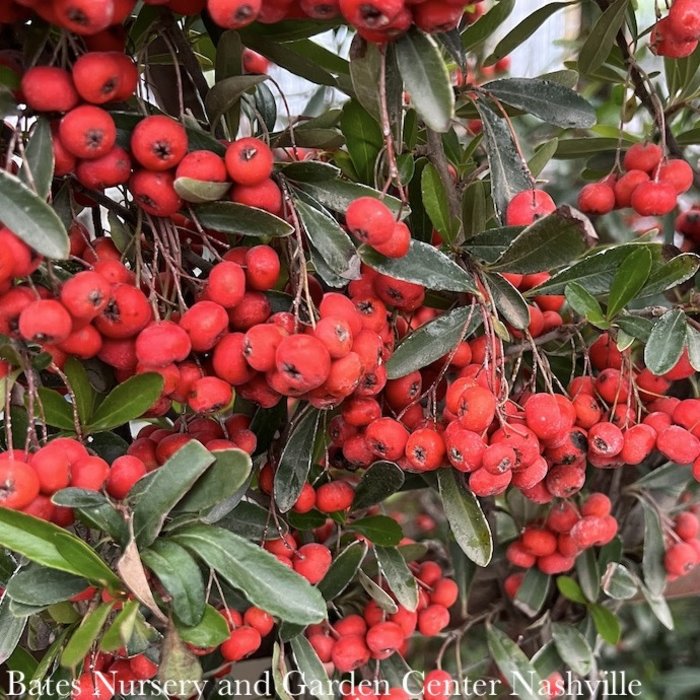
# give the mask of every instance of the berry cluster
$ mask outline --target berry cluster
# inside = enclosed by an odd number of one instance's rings
[[[693,183],[693,170],[685,160],[665,158],[662,148],[654,143],[639,143],[634,145],[625,153],[623,162],[624,174],[619,175],[613,174],[601,181],[585,185],[579,194],[578,201],[578,208],[585,213],[599,215],[606,214],[615,209],[630,207],[640,216],[661,216],[669,213],[675,208],[678,196],[689,190]]]
[[[652,30],[649,41],[651,51],[657,55],[673,59],[686,57],[693,53],[697,47],[700,36],[700,2],[696,0],[673,0],[668,15],[658,20]]]
[[[664,562],[669,582],[672,581],[691,572],[700,562],[700,523],[694,509],[679,513],[675,518],[668,534]]]

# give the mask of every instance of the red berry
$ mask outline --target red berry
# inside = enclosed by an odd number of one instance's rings
[[[253,186],[262,183],[271,176],[273,168],[273,154],[268,145],[259,139],[252,137],[237,139],[228,146],[225,156],[226,168],[231,179],[236,183],[247,186]]]
[[[515,195],[510,201],[506,210],[505,221],[506,225],[513,226],[526,226],[531,224],[536,220],[556,210],[556,205],[550,196],[545,191],[534,189],[532,190],[526,190]]]
[[[631,197],[631,204],[633,209],[641,216],[660,216],[670,213],[674,208],[676,204],[676,192],[673,185],[663,181],[641,183],[634,191]]]
[[[641,170],[648,173],[653,172],[659,164],[663,155],[663,152],[659,145],[648,143],[644,144],[638,143],[630,147],[625,154],[623,162],[625,170]]]

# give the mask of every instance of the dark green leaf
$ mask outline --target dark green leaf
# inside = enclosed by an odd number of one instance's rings
[[[599,604],[594,604],[588,607],[597,631],[603,640],[612,645],[616,645],[619,641],[621,632],[619,620],[613,612]]]
[[[49,121],[42,117],[38,117],[24,155],[24,159],[19,172],[19,177],[28,187],[36,192],[42,199],[46,199],[50,194],[54,168],[54,156],[51,131]]]
[[[334,694],[328,690],[331,686],[327,671],[309,642],[303,635],[298,635],[292,639],[290,643],[297,667],[304,680],[304,685],[310,688],[310,694],[320,700],[333,700]]]
[[[247,482],[253,465],[250,456],[242,450],[238,449],[217,450],[211,454],[215,459],[213,464],[196,482],[187,494],[178,504],[177,508],[178,512],[200,512],[232,497]]]
[[[205,181],[184,177],[179,177],[174,182],[174,188],[178,195],[185,201],[191,203],[198,204],[217,201],[223,198],[231,186],[230,182],[221,182]]]
[[[155,575],[172,598],[172,608],[175,615],[183,625],[191,627],[198,624],[201,620],[204,613],[205,601],[205,592],[203,579],[199,567],[189,553],[183,548],[171,540],[159,539],[154,542],[150,548],[141,553],[142,561]]]
[[[313,448],[316,438],[322,413],[320,410],[309,408],[296,424],[284,446],[274,478],[274,493],[275,503],[282,512],[286,512],[291,509],[301,493],[303,486],[306,481],[313,459]]]
[[[239,535],[251,540],[276,539],[279,535],[268,511],[257,504],[245,501],[240,503],[229,513],[217,522],[218,525]]]
[[[322,183],[327,181],[336,179],[340,174],[339,169],[331,164],[318,161],[295,161],[286,165],[282,168],[282,172],[289,180],[300,183]]]
[[[630,301],[636,297],[645,284],[650,273],[652,265],[651,252],[646,248],[639,248],[629,253],[613,278],[608,301],[607,314],[608,319],[614,318]]]
[[[462,225],[465,237],[469,238],[484,230],[486,226],[487,214],[486,192],[484,183],[480,180],[476,180],[465,189],[462,200]]]
[[[488,623],[486,629],[488,647],[492,657],[501,673],[508,681],[512,688],[513,694],[524,700],[536,700],[541,697],[537,691],[541,681],[537,672],[531,662],[517,644],[498,628]]]
[[[529,307],[520,293],[511,283],[498,273],[484,274],[484,276],[497,310],[504,320],[517,329],[526,329],[530,322]]]
[[[662,593],[657,595],[652,594],[643,583],[640,587],[641,591],[651,610],[660,622],[669,630],[674,630],[674,625],[673,616],[666,599]]]
[[[353,510],[363,509],[381,502],[393,494],[399,491],[405,480],[405,475],[402,469],[392,462],[386,461],[377,461],[366,470],[357,486],[353,503]]]
[[[300,576],[286,567],[267,551],[243,538],[217,526],[192,525],[181,529],[172,536],[174,540],[188,549],[216,572],[233,587],[241,591],[252,604],[283,620],[301,624],[318,623],[326,617],[325,602],[319,592]]]
[[[12,599],[25,605],[41,607],[64,601],[81,592],[88,586],[88,582],[83,578],[61,571],[31,564],[24,568],[12,577],[7,586],[7,593]]]
[[[549,17],[561,9],[573,4],[577,4],[578,0],[574,0],[574,2],[554,2],[541,7],[524,19],[519,21],[516,26],[501,39],[491,53],[484,61],[484,65],[489,66],[494,64],[499,60],[509,55],[513,50],[519,46],[536,32]]]
[[[427,289],[478,293],[471,274],[459,266],[449,257],[430,244],[412,239],[408,254],[401,258],[386,258],[370,247],[365,245],[360,248],[360,255],[363,261],[370,267],[393,278],[424,285]]]
[[[350,203],[360,197],[367,196],[382,200],[395,216],[401,213],[402,218],[408,215],[410,211],[407,206],[402,206],[400,200],[390,196],[384,196],[378,191],[361,184],[338,179],[329,179],[323,182],[304,182],[299,184],[299,189],[308,194],[326,208],[344,215]]]
[[[368,547],[366,542],[357,541],[350,544],[334,558],[330,568],[322,580],[318,585],[318,589],[326,600],[332,600],[341,594],[353,580],[367,552]]]
[[[112,609],[112,603],[103,603],[83,617],[80,625],[73,634],[63,650],[60,660],[61,667],[75,669],[83,660],[96,640]]]
[[[654,374],[661,375],[673,368],[681,357],[686,341],[686,318],[682,309],[674,309],[666,312],[654,325],[644,351],[644,360],[647,367]]]
[[[158,535],[169,512],[190,490],[195,483],[215,460],[214,455],[196,441],[190,441],[180,448],[160,467],[139,495],[133,508],[133,531],[135,540],[143,547],[150,545]]]
[[[0,170],[0,208],[3,224],[28,245],[38,253],[54,259],[66,259],[69,254],[69,244],[67,232],[58,215],[47,202],[30,189],[18,178],[5,170]]]
[[[467,556],[478,565],[484,567],[490,562],[493,552],[493,543],[489,525],[478,501],[474,495],[459,484],[453,469],[444,469],[437,472],[439,488],[445,514],[455,539]]]
[[[391,615],[398,612],[398,606],[391,596],[379,585],[374,581],[361,569],[358,573],[358,580],[365,591],[370,597],[384,612]]]
[[[615,324],[622,330],[629,335],[645,342],[647,341],[653,328],[653,323],[648,319],[638,316],[626,315],[622,315],[615,319]]]
[[[381,660],[379,664],[383,678],[388,682],[391,687],[402,687],[409,693],[411,697],[421,697],[423,692],[422,678],[420,674],[415,673],[407,663],[400,653],[396,652],[386,659]]]
[[[652,595],[661,595],[666,585],[666,573],[663,561],[665,552],[664,537],[658,512],[645,501],[641,501],[644,511],[644,548],[642,560],[642,567],[645,583]]]
[[[629,0],[615,0],[600,16],[592,27],[589,35],[580,50],[578,61],[578,69],[583,74],[591,74],[604,63],[613,47],[617,33],[623,24]]]
[[[90,432],[106,431],[122,425],[143,415],[157,400],[161,394],[164,380],[160,374],[154,373],[143,373],[131,377],[114,388],[99,405],[95,411],[89,428]]]
[[[587,549],[576,558],[576,570],[580,586],[588,601],[596,601],[599,595],[601,576],[595,552],[591,549]]]
[[[219,119],[237,104],[244,93],[263,81],[267,79],[267,75],[252,74],[254,75],[236,75],[217,81],[206,95],[205,104],[210,123],[215,126]]]
[[[333,218],[300,200],[295,200],[295,207],[310,241],[333,273],[346,280],[358,279],[360,275],[360,260],[354,245],[348,235]]]
[[[508,202],[519,192],[532,189],[534,185],[531,176],[514,140],[514,136],[505,119],[499,115],[482,100],[478,100],[477,106],[483,125],[491,182],[493,199],[499,218],[503,220]]]
[[[700,331],[688,324],[686,329],[687,333],[687,337],[686,339],[690,364],[696,371],[700,371]]]
[[[655,295],[666,291],[692,278],[697,272],[700,265],[700,257],[693,253],[682,253],[652,270],[644,286],[639,294],[640,297]]]
[[[606,327],[607,323],[600,304],[597,299],[593,296],[581,285],[575,282],[566,285],[565,292],[566,300],[571,308],[577,313],[584,317],[591,323],[599,327]]]
[[[27,623],[27,618],[23,617],[15,617],[10,610],[10,595],[4,595],[0,597],[0,665],[4,665],[14,651],[18,644]]]
[[[515,237],[508,247],[490,267],[495,270],[527,274],[560,266],[569,262],[585,251],[597,238],[595,231],[587,218],[575,209],[565,205],[554,212],[534,222]]]
[[[506,78],[486,83],[482,87],[498,100],[518,109],[530,113],[548,123],[564,128],[588,128],[596,124],[596,115],[593,107],[574,91],[558,83],[537,78]]]
[[[442,133],[447,132],[454,114],[454,95],[447,67],[434,40],[414,28],[406,34],[394,44],[399,70],[416,111],[430,129]]]
[[[451,242],[454,238],[455,230],[459,224],[451,219],[449,211],[447,194],[437,169],[430,162],[422,169],[421,180],[421,187],[423,203],[433,225],[446,241]]]
[[[411,611],[415,611],[418,604],[418,586],[415,578],[409,569],[406,562],[396,547],[384,547],[376,546],[374,550],[380,568],[386,580],[388,587],[393,593],[399,604]]]
[[[49,568],[77,575],[106,587],[119,587],[121,582],[91,547],[84,542],[62,528],[29,515],[17,511],[0,508],[0,545],[25,556],[30,560]],[[74,546],[68,554],[67,542],[71,542]]]
[[[469,254],[476,258],[488,263],[494,263],[512,243],[515,237],[523,231],[524,227],[508,226],[488,229],[475,235],[466,242],[465,247]]]
[[[43,387],[39,387],[38,392],[38,396],[43,412],[44,419],[48,425],[72,432],[76,431],[73,419],[73,413],[71,405],[64,396],[54,390]]]
[[[83,364],[73,356],[69,356],[66,361],[63,370],[68,380],[76,400],[76,406],[81,423],[86,424],[89,422],[94,408],[97,396],[95,391],[90,382],[85,368]]]
[[[595,661],[591,648],[583,635],[571,624],[554,622],[552,626],[552,635],[555,646],[563,661],[577,674],[581,676],[587,676],[594,667]]]
[[[541,610],[550,592],[551,577],[544,574],[535,567],[527,571],[520,587],[514,600],[514,605],[528,616],[533,617],[537,615]]]
[[[229,234],[257,237],[278,237],[290,235],[294,230],[292,226],[280,218],[264,210],[232,202],[217,202],[199,205],[196,209],[197,216],[202,226],[209,229]]]
[[[539,146],[528,162],[528,167],[533,176],[537,177],[552,158],[558,147],[559,139],[555,137]]]
[[[348,525],[348,528],[362,535],[375,545],[382,546],[394,546],[398,545],[403,535],[400,525],[393,519],[383,515],[367,516]]]
[[[226,640],[230,634],[228,623],[223,615],[210,605],[203,605],[202,613],[198,623],[191,625],[185,625],[184,621],[180,620],[175,620],[175,625],[182,640],[197,647],[204,648],[217,646]]]
[[[100,649],[103,651],[114,651],[121,647],[128,647],[131,638],[134,631],[136,620],[139,614],[139,602],[136,600],[129,600],[124,603],[122,609],[118,612],[100,640]]]
[[[123,544],[128,540],[128,529],[123,516],[103,494],[92,490],[69,487],[56,492],[52,497],[52,502],[57,505],[75,509],[78,519],[91,527],[107,533],[117,541]]]
[[[360,180],[366,184],[371,185],[374,181],[375,162],[383,146],[383,140],[381,130],[378,124],[366,110],[357,101],[351,100],[344,105],[340,123],[342,132],[345,137],[346,145],[356,172]]]
[[[462,35],[462,42],[463,48],[467,51],[471,51],[493,35],[495,30],[506,20],[511,13],[515,5],[515,0],[501,0],[489,10],[489,11],[472,25],[465,30]]]
[[[473,326],[481,322],[480,315],[469,307],[459,307],[420,327],[406,337],[396,349],[386,364],[388,379],[396,379],[428,365],[451,351],[465,337],[469,335],[470,330],[474,330]]]
[[[166,687],[170,684],[179,691],[177,696],[183,699],[188,698],[197,693],[196,684],[202,679],[202,669],[198,658],[182,640],[176,627],[170,624],[163,641],[157,678],[160,683],[160,687]]]

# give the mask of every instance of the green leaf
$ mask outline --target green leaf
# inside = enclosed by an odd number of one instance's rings
[[[275,539],[280,536],[275,527],[270,524],[270,514],[268,510],[254,503],[244,501],[240,503],[229,513],[217,522],[218,525],[239,535],[251,540]]]
[[[486,229],[487,210],[486,193],[484,183],[480,180],[476,180],[465,189],[462,200],[462,225],[465,237],[469,238]]]
[[[357,101],[349,100],[343,107],[340,123],[342,133],[345,137],[346,145],[356,172],[360,180],[366,184],[371,185],[374,181],[375,162],[384,144],[380,127],[368,112]]]
[[[602,588],[606,595],[616,600],[627,600],[633,597],[639,591],[639,582],[636,576],[631,573],[624,565],[616,562],[610,562],[607,567],[602,580]]]
[[[60,660],[60,666],[74,670],[83,660],[96,640],[106,621],[112,609],[113,603],[102,603],[84,617],[80,625],[75,631],[64,648]]]
[[[76,431],[73,419],[73,412],[70,404],[63,395],[54,390],[43,387],[38,387],[38,396],[44,416],[44,419],[48,425],[72,432]]]
[[[507,56],[537,31],[548,18],[561,9],[574,4],[578,4],[578,0],[574,0],[574,2],[554,2],[541,7],[524,19],[519,21],[517,25],[501,39],[488,57],[484,60],[483,65],[488,66],[495,64],[499,60]]]
[[[596,603],[589,606],[589,610],[596,629],[601,638],[608,643],[615,646],[619,641],[621,632],[620,623],[615,614],[608,609],[601,605]]]
[[[588,601],[594,601],[598,599],[600,588],[600,581],[601,577],[597,559],[593,549],[587,549],[576,558],[576,570],[580,586]]]
[[[336,179],[329,179],[323,182],[313,181],[307,181],[298,184],[299,189],[309,195],[326,208],[344,215],[350,203],[360,197],[367,196],[382,200],[395,217],[399,215],[403,218],[410,214],[410,210],[394,197],[382,195],[379,191],[362,184]]]
[[[472,25],[465,30],[462,35],[462,45],[465,51],[471,51],[493,35],[496,29],[508,18],[515,6],[515,0],[499,0],[490,10]]]
[[[403,535],[400,525],[394,519],[381,515],[375,515],[366,517],[351,523],[346,527],[352,530],[359,533],[365,537],[376,546],[394,546],[398,545]]]
[[[486,273],[484,277],[489,289],[496,308],[503,319],[516,329],[526,329],[530,322],[530,314],[528,305],[521,294],[511,283],[498,273]]]
[[[692,278],[697,272],[700,267],[700,256],[693,253],[682,253],[652,270],[639,295],[641,297],[652,296],[666,291]]]
[[[191,627],[198,624],[201,620],[204,613],[205,603],[205,595],[204,582],[199,567],[193,558],[183,547],[168,539],[158,539],[149,548],[141,553],[142,562],[153,572],[172,599],[172,611],[182,624]]]
[[[134,537],[140,546],[148,546],[154,541],[161,529],[166,517],[170,511],[189,491],[215,459],[214,455],[197,441],[190,441],[180,448],[155,472],[145,488],[139,495],[133,508],[133,529]]]
[[[505,215],[506,207],[516,193],[534,188],[534,184],[526,164],[523,159],[514,140],[514,136],[505,119],[499,115],[488,105],[482,100],[478,100],[477,106],[482,122],[490,174],[493,200],[499,217],[503,222]]]
[[[537,691],[541,681],[537,672],[531,662],[520,648],[502,631],[488,622],[486,628],[487,643],[489,650],[493,659],[501,673],[512,687],[513,693],[523,700],[536,700],[541,697]]]
[[[463,339],[476,324],[481,322],[480,314],[476,313],[469,307],[459,307],[421,326],[406,337],[399,345],[386,363],[387,375],[389,379],[396,379],[428,365],[447,354]]]
[[[558,576],[556,580],[558,590],[564,597],[573,602],[586,605],[587,601],[579,585],[576,580],[568,576]]]
[[[405,688],[406,692],[410,694],[410,697],[418,698],[422,696],[423,692],[422,676],[418,673],[415,673],[407,663],[400,653],[396,652],[386,659],[379,661],[382,677],[388,682],[391,687],[400,687]]]
[[[215,202],[197,206],[196,213],[201,225],[206,228],[228,234],[258,237],[280,237],[290,235],[294,230],[292,226],[282,219],[264,210],[232,202]]]
[[[632,300],[636,297],[645,284],[650,273],[652,265],[652,260],[650,251],[644,247],[631,251],[621,265],[613,279],[608,300],[607,318],[612,319]]]
[[[623,24],[629,0],[615,0],[600,16],[592,27],[589,35],[580,50],[578,61],[578,69],[583,74],[591,74],[604,63],[613,47],[616,36]]]
[[[192,525],[179,530],[172,536],[175,541],[188,549],[214,570],[233,587],[241,591],[252,604],[283,620],[301,624],[318,623],[326,617],[325,602],[318,590],[314,588],[303,578],[283,565],[272,555],[258,546],[241,537],[216,526]],[[280,597],[280,591],[284,591],[284,595]]]
[[[399,491],[405,480],[405,472],[393,462],[387,461],[376,461],[366,470],[357,486],[353,503],[353,510],[360,510],[381,502],[393,494]]]
[[[11,578],[7,586],[7,593],[13,600],[23,604],[38,607],[43,607],[67,600],[84,590],[88,586],[88,582],[83,578],[61,571],[32,564],[22,569]]]
[[[594,108],[583,98],[574,91],[558,83],[537,78],[505,78],[486,83],[481,87],[498,100],[511,106],[529,113],[550,124],[564,128],[588,128],[596,124],[596,114]]]
[[[105,398],[96,409],[88,430],[92,432],[105,431],[122,425],[143,415],[157,400],[161,395],[164,380],[160,374],[154,373],[145,373],[136,375],[117,385]]]
[[[642,561],[642,569],[646,586],[652,595],[659,596],[663,593],[666,583],[666,573],[663,561],[665,552],[664,537],[659,515],[657,511],[644,501],[640,501],[644,511],[644,547]]]
[[[552,627],[552,637],[557,651],[564,662],[577,674],[581,676],[587,676],[594,667],[595,663],[592,650],[584,636],[571,624],[553,622]]]
[[[333,700],[334,694],[328,690],[331,686],[327,671],[309,642],[303,635],[298,635],[292,639],[290,643],[298,669],[304,679],[304,683],[310,690],[310,694],[320,700]]]
[[[686,339],[690,364],[696,371],[700,371],[700,332],[688,323],[686,331],[687,331],[687,339]]]
[[[544,574],[535,567],[527,571],[514,600],[514,605],[529,617],[534,617],[540,612],[550,592],[551,577]]]
[[[114,505],[101,493],[92,490],[69,487],[56,492],[51,499],[54,504],[75,509],[77,518],[91,527],[107,533],[117,541],[123,544],[128,540],[128,530],[123,515],[115,509]]]
[[[595,231],[587,218],[575,209],[565,205],[549,215],[539,219],[519,233],[496,261],[489,266],[493,270],[527,274],[560,266],[569,262],[585,251],[597,238]]]
[[[648,369],[656,375],[664,374],[674,367],[682,355],[686,342],[686,318],[682,309],[671,309],[662,315],[654,325],[644,351],[644,361]]]
[[[329,570],[318,585],[318,589],[326,600],[331,601],[341,594],[353,580],[367,553],[368,547],[367,542],[355,541],[350,544],[334,558]]]
[[[57,213],[38,195],[31,190],[17,177],[4,170],[0,170],[0,208],[4,225],[39,254],[56,259],[67,259],[69,254],[69,244],[67,232]]]
[[[28,144],[25,150],[24,157],[19,173],[19,177],[29,188],[33,190],[43,199],[47,199],[50,193],[54,170],[54,156],[50,123],[45,117],[38,117]]]
[[[73,356],[69,356],[66,361],[63,370],[67,377],[76,400],[76,405],[81,423],[85,424],[89,422],[96,402],[97,395],[89,380],[87,372],[84,365]]]
[[[429,162],[422,170],[421,179],[421,187],[423,202],[425,208],[435,229],[449,242],[453,240],[456,229],[459,224],[452,219],[449,212],[448,198],[443,184],[437,169]]]
[[[182,640],[197,647],[204,648],[217,646],[226,640],[230,634],[228,623],[224,616],[210,605],[206,604],[203,607],[199,622],[192,625],[185,625],[181,619],[175,621],[175,625]]]
[[[361,569],[358,573],[358,580],[364,590],[377,605],[386,613],[391,615],[398,612],[398,606],[391,596],[380,586],[374,581]]]
[[[174,188],[178,195],[185,201],[190,203],[199,204],[217,201],[223,198],[231,187],[231,182],[222,182],[206,181],[185,177],[178,177],[173,184]]]
[[[310,242],[318,252],[333,273],[345,280],[359,279],[360,274],[360,260],[354,245],[349,236],[334,219],[306,203],[297,199],[294,204]]]
[[[653,328],[653,322],[643,317],[628,315],[622,315],[615,319],[615,324],[624,332],[633,337],[646,342],[650,335]]]
[[[49,568],[81,576],[104,587],[119,588],[121,584],[119,579],[89,545],[62,528],[53,524],[18,511],[0,508],[0,545],[25,556],[30,560]]]
[[[274,479],[274,495],[276,506],[284,513],[291,509],[301,493],[303,486],[306,482],[313,459],[313,447],[317,435],[322,414],[320,410],[309,408],[299,419],[284,445]]]
[[[128,647],[131,638],[134,631],[136,620],[139,614],[139,602],[136,600],[129,600],[124,603],[122,608],[116,615],[100,641],[100,649],[107,652],[116,650],[120,647]]]
[[[493,553],[493,543],[489,525],[478,501],[474,495],[459,484],[453,469],[444,469],[437,472],[438,484],[445,514],[455,539],[469,559],[479,566],[486,567],[491,560]]]
[[[382,273],[397,279],[423,285],[428,289],[436,290],[478,293],[471,274],[462,268],[449,257],[430,244],[412,239],[409,251],[406,256],[399,258],[387,258],[368,246],[361,246],[360,251],[361,260],[370,267]]]
[[[374,550],[380,568],[386,580],[388,586],[395,596],[399,604],[411,611],[415,611],[418,604],[418,588],[416,580],[398,549],[394,547],[383,547],[377,546]]]
[[[197,656],[186,646],[175,627],[171,625],[168,629],[162,644],[159,668],[157,676],[161,688],[170,686],[180,691],[174,696],[183,700],[197,694],[197,685],[202,677],[202,668]]]
[[[10,604],[11,600],[9,595],[2,595],[0,598],[0,665],[4,665],[16,648],[24,631],[28,619],[24,617],[15,617],[10,610]]]
[[[200,512],[232,497],[247,481],[251,473],[252,463],[250,456],[241,449],[226,449],[211,453],[215,460],[211,467],[197,480],[189,491],[177,506],[178,512]]]
[[[205,105],[210,124],[214,127],[220,118],[235,106],[240,100],[244,93],[263,81],[267,79],[267,75],[252,74],[254,75],[237,75],[219,80],[211,87],[205,98]]]
[[[552,158],[558,147],[559,139],[555,137],[539,146],[528,162],[528,167],[533,176],[537,177]]]
[[[566,285],[565,292],[566,300],[571,308],[594,325],[603,328],[607,327],[607,323],[600,304],[597,299],[593,296],[581,285],[575,282]]]
[[[669,630],[674,630],[674,625],[673,616],[669,606],[663,594],[654,595],[649,591],[647,587],[642,584],[640,588],[643,595],[653,613],[662,624]]]
[[[447,67],[434,40],[414,28],[394,43],[399,70],[416,111],[430,129],[442,133],[447,132],[454,114],[454,95]]]

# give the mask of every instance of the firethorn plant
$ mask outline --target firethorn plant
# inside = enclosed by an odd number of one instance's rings
[[[0,159],[0,361],[2,416],[0,470],[0,663],[35,682],[67,681],[73,699],[130,697],[130,681],[180,683],[174,697],[223,695],[243,658],[270,658],[279,697],[288,698],[284,670],[299,669],[307,683],[345,680],[344,698],[445,700],[466,668],[524,698],[555,697],[563,676],[594,677],[602,654],[626,633],[626,609],[645,610],[668,629],[675,623],[665,593],[699,590],[700,510],[695,482],[700,480],[700,338],[698,156],[700,0],[658,2],[656,23],[646,27],[629,0],[547,4],[496,42],[493,37],[515,6],[512,0],[224,0],[9,0],[0,5]],[[508,55],[565,4],[587,20],[563,70],[524,79]],[[341,109],[323,107],[321,89],[303,116],[289,113],[288,101],[267,71],[271,62],[343,97]],[[315,35],[340,28],[354,33],[349,60],[313,43]],[[515,684],[516,674],[533,680],[535,690]],[[369,693],[361,680],[385,681]]]

